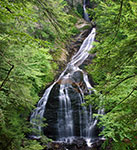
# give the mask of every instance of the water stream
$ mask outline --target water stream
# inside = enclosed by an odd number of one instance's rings
[[[95,39],[96,30],[94,27],[91,32],[84,41],[81,46],[79,50],[71,59],[66,68],[61,74],[57,80],[47,89],[46,89],[44,94],[38,103],[36,108],[33,112],[30,118],[30,121],[32,125],[34,130],[35,130],[33,135],[32,133],[32,137],[37,139],[41,137],[41,133],[43,132],[44,128],[42,127],[44,122],[43,119],[45,117],[47,118],[47,122],[51,125],[50,126],[49,130],[47,126],[46,132],[47,130],[50,138],[50,134],[52,134],[53,138],[55,133],[56,135],[54,140],[58,141],[62,141],[71,142],[74,138],[78,137],[82,137],[83,138],[89,143],[95,138],[94,131],[95,133],[95,127],[97,123],[97,119],[93,118],[92,115],[92,106],[86,107],[81,105],[84,103],[84,94],[86,93],[91,94],[91,92],[95,91],[93,87],[91,85],[89,81],[88,76],[83,70],[79,68],[88,57],[89,55],[88,51],[93,47],[94,37]],[[57,104],[56,108],[47,113],[45,112],[50,108],[46,108],[50,106],[50,107],[54,106],[54,108]],[[84,9],[85,18],[88,22],[88,15],[87,15],[85,10]],[[56,99],[54,99],[54,92],[56,93]],[[55,92],[57,85],[59,89]],[[103,113],[103,112],[99,110],[98,113]],[[83,6],[85,9],[85,2]],[[50,124],[50,122],[54,122],[52,123]],[[54,118],[52,117],[55,116]],[[49,118],[49,123],[48,121]]]
[[[90,22],[89,16],[87,12],[86,11],[86,0],[84,0],[83,3],[84,16],[84,19],[88,22]]]

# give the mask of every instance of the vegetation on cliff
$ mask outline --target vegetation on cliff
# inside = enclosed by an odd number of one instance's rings
[[[50,83],[53,79],[57,65],[54,61],[58,59],[61,51],[59,43],[63,42],[76,32],[74,25],[76,20],[73,16],[66,14],[63,10],[66,4],[63,0],[56,1],[52,0],[35,0],[31,1],[27,0],[0,0],[0,67],[0,150],[17,150],[21,149],[24,150],[33,149],[38,150],[43,148],[39,143],[35,141],[25,140],[25,134],[30,132],[29,129],[29,123],[27,119],[34,106],[39,99],[38,93],[44,88],[46,84]]]
[[[95,8],[89,11],[97,25],[97,41],[95,48],[90,53],[96,53],[96,57],[91,65],[87,69],[92,76],[96,84],[95,89],[98,91],[95,95],[89,96],[89,99],[87,103],[90,103],[100,109],[105,108],[105,115],[100,116],[100,126],[104,126],[104,130],[100,133],[106,138],[106,143],[108,142],[112,147],[112,149],[118,150],[135,149],[137,145],[137,136],[136,138],[137,130],[137,118],[136,120],[137,112],[137,65],[137,31],[136,33],[137,25],[137,2],[134,0],[114,0],[116,1],[110,0],[106,1],[102,0],[94,0]],[[107,147],[103,148],[107,150]]]
[[[71,36],[78,32],[74,25],[77,19],[75,17],[64,12],[65,11],[67,3],[63,0],[0,0],[0,150],[41,150],[46,146],[39,143],[45,143],[49,140],[44,136],[40,141],[26,139],[26,135],[30,133],[31,131],[28,117],[39,99],[38,93],[48,84],[52,82],[56,74],[55,72],[58,68],[57,60],[59,60],[63,43]],[[94,114],[100,118],[99,126],[104,128],[101,134],[107,139],[104,145],[104,149],[124,150],[129,149],[135,149],[137,146],[136,142],[137,126],[137,121],[136,117],[137,113],[137,87],[136,83],[137,79],[137,70],[136,66],[137,62],[137,35],[136,31],[137,25],[137,4],[136,0],[91,0],[92,9],[87,10],[93,19],[97,26],[97,34],[95,46],[90,53],[96,53],[96,58],[93,59],[93,63],[86,68],[96,84],[95,87],[96,93],[86,97],[89,99],[85,103],[91,104],[97,108],[105,109],[105,115],[100,115]],[[77,7],[77,12],[82,16],[83,10],[80,4]]]

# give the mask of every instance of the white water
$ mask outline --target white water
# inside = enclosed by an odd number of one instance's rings
[[[58,129],[59,139],[63,138],[72,137],[74,135],[73,128],[73,119],[72,115],[73,111],[71,107],[71,102],[70,98],[68,94],[68,90],[66,89],[69,87],[63,84],[61,84],[60,87],[59,96],[60,112],[59,114],[58,112]]]
[[[37,130],[35,136],[32,136],[36,138],[37,137],[39,138],[41,134],[41,124],[44,122],[42,121],[49,95],[52,89],[56,83],[60,80],[64,80],[70,78],[74,72],[78,71],[78,70],[83,72],[83,79],[89,91],[94,88],[90,85],[87,75],[78,67],[78,66],[82,64],[84,61],[89,55],[88,51],[93,47],[92,43],[93,43],[95,36],[95,28],[93,28],[91,32],[88,36],[84,41],[79,50],[72,58],[70,62],[62,73],[57,81],[55,82],[47,89],[46,90],[43,96],[40,100],[37,105],[37,107],[33,112],[31,116],[30,121],[34,128]],[[73,136],[73,121],[71,107],[71,103],[69,97],[67,93],[67,88],[65,85],[61,84],[60,87],[60,107],[66,107],[65,115],[66,119],[66,122],[64,123],[64,127],[59,128],[60,138],[64,133],[64,136],[68,137],[69,136]],[[87,118],[92,117],[90,116],[89,116],[85,107],[83,107],[84,112],[84,116],[86,119],[87,127],[85,127],[86,129],[81,134],[81,136],[87,136],[89,124],[91,123],[91,120]],[[83,97],[81,97],[81,95],[84,96],[84,95],[81,89],[80,88],[81,94],[80,94],[81,104],[83,103]],[[60,133],[61,130],[63,130],[62,128],[66,129],[67,130],[63,133]],[[57,124],[60,125],[60,124],[61,123]],[[65,94],[64,92],[65,89]],[[62,115],[64,114],[59,114]],[[90,114],[92,114],[91,112]]]
[[[86,11],[86,0],[84,0],[83,6],[84,14],[84,19],[89,22],[90,22],[90,20],[87,12]]]
[[[37,105],[37,107],[33,112],[30,118],[30,121],[32,125],[35,130],[32,136],[33,138],[37,139],[41,137],[42,128],[44,112],[45,112],[47,102],[52,89],[54,88],[54,86],[60,82],[59,93],[58,100],[59,98],[59,110],[57,110],[57,120],[58,138],[55,140],[62,141],[63,141],[71,143],[75,138],[75,126],[74,122],[75,122],[73,114],[74,114],[72,106],[72,102],[70,98],[69,89],[71,88],[75,88],[70,84],[66,84],[67,79],[68,80],[72,81],[76,85],[79,92],[78,95],[78,99],[79,103],[78,107],[79,127],[80,131],[79,136],[83,138],[87,141],[87,145],[90,147],[92,145],[93,133],[98,120],[98,118],[92,118],[92,106],[86,107],[81,107],[81,106],[84,102],[84,94],[83,90],[80,86],[73,78],[75,72],[80,71],[82,74],[83,78],[82,82],[84,83],[85,87],[85,91],[90,94],[96,90],[91,86],[91,85],[88,78],[88,75],[82,70],[78,67],[88,58],[89,54],[88,51],[90,51],[93,46],[94,38],[95,38],[96,30],[94,27],[91,32],[82,44],[78,52],[72,57],[65,70],[62,72],[57,81],[54,82],[49,88],[45,90],[45,92],[43,96],[40,100]],[[90,20],[88,15],[86,11],[86,0],[84,0],[83,8],[84,12],[84,19],[89,22]],[[104,110],[99,108],[98,113],[99,114],[103,114]]]
[[[57,119],[58,137],[59,138],[55,139],[59,141],[72,142],[76,135],[75,134],[74,122],[72,104],[69,93],[69,89],[74,87],[70,84],[66,84],[67,79],[68,80],[72,80],[76,85],[79,92],[78,97],[79,105],[78,109],[79,115],[79,126],[80,130],[79,137],[80,137],[84,138],[87,142],[88,146],[89,146],[93,143],[91,143],[93,136],[94,127],[96,126],[97,122],[97,118],[92,118],[92,106],[86,107],[81,107],[81,106],[84,102],[84,93],[80,86],[79,86],[73,78],[74,74],[74,73],[78,71],[82,73],[83,79],[82,83],[83,82],[85,86],[86,93],[92,94],[91,93],[92,91],[95,92],[95,90],[91,85],[88,78],[87,74],[82,70],[79,67],[87,58],[89,55],[88,51],[93,47],[93,43],[95,36],[96,29],[94,27],[91,32],[82,44],[78,52],[74,55],[64,71],[62,72],[57,81],[52,84],[49,88],[45,90],[45,92],[43,96],[40,100],[37,105],[37,107],[33,112],[30,118],[30,121],[32,125],[35,130],[34,134],[31,136],[34,138],[40,138],[42,130],[43,118],[46,107],[47,102],[51,91],[58,82],[60,82],[59,93],[59,111],[57,111]],[[105,112],[102,110],[98,110],[98,114],[102,114]]]
[[[42,121],[45,109],[46,104],[50,93],[51,91],[51,90],[55,84],[54,82],[48,89],[47,88],[43,96],[39,101],[37,105],[37,107],[33,112],[30,118],[30,122],[32,125],[32,126],[35,130],[35,135],[32,135],[32,137],[37,139],[38,137],[38,140],[41,136],[41,128],[43,121]]]

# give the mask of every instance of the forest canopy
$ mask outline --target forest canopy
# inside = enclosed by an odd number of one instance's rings
[[[66,0],[0,0],[0,149],[5,150],[42,150],[47,146],[40,143],[47,143],[49,139],[47,139],[44,135],[40,141],[32,140],[26,138],[29,133],[31,133],[29,117],[40,97],[39,94],[45,87],[51,83],[57,74],[59,58],[64,44],[71,36],[79,32],[74,25],[77,21],[77,17],[65,12],[67,5]],[[106,138],[103,149],[122,150],[134,150],[137,146],[137,91],[137,31],[137,4],[136,0],[90,0],[92,9],[88,8],[88,13],[95,23],[97,31],[96,42],[94,42],[94,48],[90,51],[96,55],[91,64],[86,67],[87,71],[94,81],[96,92],[93,94],[86,97],[87,101],[86,102],[87,105],[91,104],[98,109],[104,109],[106,114],[102,115],[95,114],[99,119],[99,127],[103,129],[100,135]],[[77,13],[82,15],[83,11],[80,5]]]
[[[66,14],[63,10],[67,3],[62,0],[57,1],[51,0],[8,0],[0,0],[0,149],[7,150],[19,150],[22,146],[22,150],[33,149],[42,149],[44,148],[35,141],[26,140],[24,136],[30,132],[30,127],[28,119],[31,111],[34,109],[36,103],[39,99],[38,95],[45,86],[53,81],[55,75],[58,68],[57,62],[61,51],[62,42],[65,42],[66,38],[68,39],[71,35],[75,34],[75,29],[74,24],[76,20],[72,15]]]
[[[95,21],[97,26],[97,34],[96,38],[97,42],[95,42],[95,48],[91,50],[91,53],[96,53],[96,58],[94,59],[92,64],[87,67],[87,70],[91,75],[93,79],[96,84],[95,88],[97,92],[93,95],[88,97],[87,104],[91,104],[101,109],[105,109],[105,114],[100,116],[100,121],[99,125],[105,127],[101,133],[106,139],[107,139],[105,143],[109,143],[112,147],[112,149],[119,150],[131,149],[135,149],[137,145],[136,141],[137,141],[137,92],[137,31],[137,2],[134,0],[106,0],[108,1],[100,0],[94,0],[95,8],[89,10],[90,15],[93,16],[93,21]]]

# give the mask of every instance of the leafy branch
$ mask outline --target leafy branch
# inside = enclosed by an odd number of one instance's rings
[[[10,74],[14,67],[14,65],[10,63],[10,62],[5,59],[5,62],[11,66],[11,67],[8,72],[5,78],[0,86],[0,91],[6,82]],[[3,53],[0,52],[0,55],[4,57]]]
[[[134,87],[130,93],[122,100],[113,108],[110,110],[112,111],[119,105],[122,103],[132,95],[135,90],[137,90],[137,87]]]
[[[123,82],[126,81],[126,80],[136,76],[136,74],[128,76],[120,81],[108,91],[104,93],[106,94],[103,95],[106,95],[110,93],[110,91],[112,91],[113,90]]]

